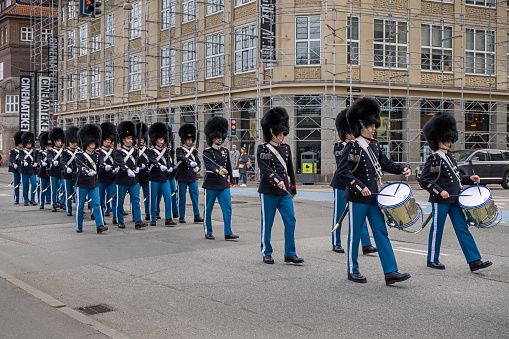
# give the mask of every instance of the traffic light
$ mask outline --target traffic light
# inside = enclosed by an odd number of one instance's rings
[[[237,131],[236,119],[231,119],[230,130],[231,131],[230,135],[232,136],[236,135]]]
[[[101,6],[101,2],[97,0],[80,0],[79,3],[79,15],[80,17],[89,16],[94,18],[95,16],[100,14],[102,13],[100,9],[98,8]]]

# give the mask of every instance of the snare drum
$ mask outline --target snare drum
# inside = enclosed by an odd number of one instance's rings
[[[488,187],[474,185],[462,190],[458,198],[458,202],[464,213],[469,225],[481,228],[493,227],[499,224],[502,218],[501,213],[492,199],[491,191]]]
[[[389,227],[393,227],[403,229],[411,226],[416,223],[422,214],[422,210],[419,204],[417,204],[413,196],[411,187],[405,183],[392,183],[383,187],[378,193],[383,194],[377,196],[377,201],[378,205],[387,218],[386,223]]]

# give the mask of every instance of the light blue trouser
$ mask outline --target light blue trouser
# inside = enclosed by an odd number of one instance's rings
[[[185,182],[179,181],[177,186],[178,188],[178,200],[179,214],[179,218],[185,218],[186,198],[187,187],[189,186],[189,192],[192,202],[194,215],[196,216],[200,214],[199,209],[199,194],[198,181],[190,182]]]
[[[49,197],[48,192],[50,192],[50,188],[49,188],[48,187],[50,183],[50,179],[48,178],[39,178],[39,187],[38,191],[39,197],[39,202],[40,206],[43,206],[50,196]],[[47,188],[48,188],[45,192],[42,192]]]
[[[26,203],[30,201],[35,201],[36,182],[36,178],[35,174],[21,174],[22,186],[23,198],[23,202]],[[29,195],[29,189],[30,191],[30,200],[28,199]]]
[[[434,203],[432,206],[432,223],[430,229],[428,245],[428,253],[427,260],[434,262],[439,262],[439,258],[441,243],[445,224],[445,220],[448,214],[466,260],[469,263],[482,258],[479,252],[474,239],[468,228],[468,225],[461,209],[458,203],[450,204],[440,204]]]
[[[151,200],[150,193],[150,185],[148,181],[144,181],[141,185],[142,191],[143,192],[144,204],[145,215],[148,216],[150,215],[150,198]]]
[[[342,214],[346,207],[347,203],[343,198],[345,192],[346,191],[334,188],[334,207],[332,229],[333,229],[339,220]],[[371,245],[371,242],[368,230],[366,221],[364,221],[361,236],[361,241],[362,247],[369,246]],[[342,223],[332,234],[332,245],[341,246],[341,233]]]
[[[384,217],[379,207],[376,203],[369,204],[361,203],[349,202],[349,222],[348,245],[348,273],[359,273],[358,258],[358,248],[363,225],[367,216],[369,221],[378,251],[384,274],[396,271],[398,270],[393,250],[389,239]]]
[[[172,180],[169,180],[170,185],[172,194],[172,212],[174,213],[178,213],[178,206],[177,202],[178,200],[177,189],[175,179],[170,179]]]
[[[205,196],[204,217],[203,224],[205,233],[210,235],[213,234],[211,217],[213,208],[217,197],[217,199],[221,208],[223,216],[224,228],[224,235],[232,235],[231,226],[232,207],[231,200],[230,190],[228,187],[227,189],[217,190],[209,189],[205,189]]]
[[[15,202],[19,202],[19,195],[20,189],[21,175],[18,173],[13,172],[13,181],[14,193],[13,191],[14,200]]]
[[[271,241],[271,232],[275,216],[276,208],[280,212],[284,225],[285,252],[284,256],[296,256],[295,245],[295,239],[294,237],[296,220],[294,210],[293,202],[290,195],[280,196],[260,193],[261,205],[261,251],[263,256],[271,255],[273,251],[270,241]]]
[[[117,196],[115,196],[112,200],[111,204],[112,208],[110,209],[107,208],[108,203],[106,202],[110,199],[116,194],[116,185],[113,181],[113,183],[99,183],[100,205],[101,203],[102,210],[105,212],[111,210],[113,218],[117,218],[117,208],[116,210],[117,202]]]
[[[162,182],[158,182],[150,181],[150,207],[151,221],[156,221],[157,210],[159,206],[157,203],[159,193],[164,197],[165,205],[165,219],[172,219],[171,198],[171,190],[170,185],[168,181]]]
[[[65,202],[66,210],[67,213],[72,213],[72,198],[68,198],[75,192],[75,182],[72,180],[68,179],[64,179],[65,191],[65,195],[64,193],[65,198]]]
[[[84,206],[87,196],[92,200],[88,203],[91,205],[95,219],[96,228],[97,227],[104,225],[101,208],[100,207],[99,188],[97,187],[92,189],[88,188],[84,188],[76,187],[77,192],[76,195],[76,224],[78,229],[81,229],[83,226],[83,214]]]
[[[57,208],[57,203],[62,201],[58,197],[61,192],[63,188],[61,189],[60,190],[61,185],[61,181],[58,177],[51,176],[50,178],[50,182],[51,188],[50,186],[51,194],[51,204],[53,208]]]
[[[140,195],[140,186],[138,182],[134,185],[117,185],[117,215],[119,223],[124,223],[124,203],[126,192],[129,192],[130,198],[131,207],[134,218],[136,222],[142,221],[141,216]]]

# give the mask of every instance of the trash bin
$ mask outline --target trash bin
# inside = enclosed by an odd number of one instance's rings
[[[308,151],[310,152],[305,152],[301,153],[301,184],[314,184],[316,180],[317,166],[317,153]]]

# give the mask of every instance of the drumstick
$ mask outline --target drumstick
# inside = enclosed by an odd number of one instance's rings
[[[371,195],[378,195],[382,196],[395,197],[395,195],[391,195],[379,193],[371,193]]]
[[[461,197],[459,196],[465,197],[474,196],[472,195],[468,195],[462,194],[464,195],[459,194],[461,195],[449,195],[449,197]]]
[[[396,194],[399,189],[400,186],[403,180],[404,176],[403,175],[400,181],[394,194]]]
[[[478,185],[478,181],[475,182],[476,184],[480,195],[482,196],[482,194],[480,190],[479,183]],[[473,168],[472,169],[473,174],[475,177],[475,172]]]

